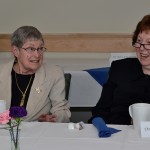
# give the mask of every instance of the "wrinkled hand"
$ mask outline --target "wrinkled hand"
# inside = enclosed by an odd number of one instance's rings
[[[53,115],[43,114],[39,117],[39,120],[37,121],[44,122],[56,122],[57,117],[55,116],[57,115]]]

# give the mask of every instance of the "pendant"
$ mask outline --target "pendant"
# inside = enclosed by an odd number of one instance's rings
[[[23,94],[22,97],[20,104],[20,106],[23,106],[24,105],[25,97],[27,95]]]

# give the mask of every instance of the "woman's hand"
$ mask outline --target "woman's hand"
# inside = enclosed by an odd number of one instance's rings
[[[37,121],[44,122],[56,122],[57,118],[56,115],[54,115],[42,114],[39,118],[39,120]]]

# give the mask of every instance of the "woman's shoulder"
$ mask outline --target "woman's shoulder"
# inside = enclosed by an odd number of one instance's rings
[[[60,75],[64,74],[64,72],[62,68],[60,66],[56,65],[52,65],[44,63],[43,62],[43,66],[46,73],[49,74],[56,76],[56,75]]]
[[[0,64],[0,70],[6,70],[10,68],[12,68],[14,61],[14,59],[9,59],[7,60],[1,61]]]
[[[112,62],[110,70],[110,75],[118,79],[118,78],[122,78],[121,79],[125,77],[126,79],[126,77],[131,78],[136,76],[140,76],[138,75],[141,74],[141,65],[137,58],[124,58],[126,59],[117,60]]]
[[[112,62],[112,65],[125,65],[123,66],[128,65],[137,65],[135,64],[139,65],[139,62],[137,58],[126,58],[124,59],[116,60]]]
[[[138,69],[142,66],[141,65],[138,59],[136,58],[127,58],[118,60],[112,62],[111,67],[111,68],[116,69],[118,69],[123,70],[121,69],[126,70],[127,69],[128,70],[136,68]]]
[[[45,63],[43,63],[43,65],[46,70],[50,70],[57,71],[62,70],[62,67],[58,65],[53,65],[52,63],[52,65]]]

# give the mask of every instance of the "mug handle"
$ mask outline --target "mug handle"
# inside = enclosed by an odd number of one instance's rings
[[[131,117],[131,124],[133,124],[132,113],[131,109],[132,105],[130,105],[129,108],[129,114]]]
[[[131,109],[132,105],[130,105],[129,108],[129,114],[131,117],[132,119],[132,113]]]

